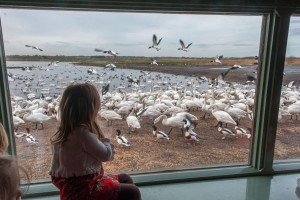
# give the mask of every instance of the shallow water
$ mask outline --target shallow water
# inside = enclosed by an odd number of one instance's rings
[[[197,78],[193,77],[144,71],[127,69],[116,68],[115,70],[108,70],[103,67],[87,66],[80,66],[73,63],[63,62],[58,63],[57,66],[49,65],[48,67],[49,62],[7,61],[8,72],[12,74],[14,81],[10,81],[10,87],[11,95],[26,97],[28,93],[34,93],[36,98],[41,97],[41,92],[46,96],[55,97],[62,93],[63,89],[69,84],[73,82],[93,82],[99,90],[108,83],[110,84],[109,88],[110,92],[119,87],[123,88],[128,92],[138,90],[144,91],[165,90],[170,86],[175,87],[181,87],[187,90],[191,90],[190,83],[193,82],[199,86],[198,90],[207,89],[209,83],[201,81]],[[140,80],[140,84],[138,88],[130,85],[127,78],[128,76],[135,80]],[[88,71],[89,68],[96,70],[98,74],[89,74]],[[49,93],[47,93],[47,89],[49,89]]]

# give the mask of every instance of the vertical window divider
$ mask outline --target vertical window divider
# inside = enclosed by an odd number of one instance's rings
[[[289,9],[278,9],[267,15],[266,16],[263,23],[263,31],[259,56],[260,60],[258,74],[258,80],[256,100],[255,117],[254,131],[255,135],[252,150],[252,166],[258,170],[263,174],[273,174],[273,164],[276,135],[279,108],[283,75],[286,49],[288,36],[290,17],[293,11]]]
[[[16,155],[15,143],[12,124],[13,124],[13,122],[11,114],[11,108],[10,97],[8,81],[6,64],[5,57],[4,45],[3,38],[1,20],[0,22],[0,58],[1,56],[0,65],[0,81],[1,79],[0,88],[0,120],[6,130],[9,141],[8,153],[12,155]]]

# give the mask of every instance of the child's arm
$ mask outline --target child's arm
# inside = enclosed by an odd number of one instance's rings
[[[84,133],[85,137],[83,139],[83,146],[84,150],[90,154],[96,159],[103,162],[113,160],[114,156],[114,148],[113,144],[110,143],[109,139],[102,139],[102,142],[98,140],[97,136],[95,134],[91,133]]]

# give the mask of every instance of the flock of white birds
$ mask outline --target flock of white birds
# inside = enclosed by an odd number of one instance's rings
[[[131,92],[127,92],[125,87],[119,87],[112,91],[108,91],[103,96],[100,90],[102,105],[99,111],[99,116],[107,121],[107,125],[111,125],[116,120],[126,120],[128,127],[128,134],[142,127],[140,120],[142,118],[148,118],[153,121],[153,135],[160,139],[173,140],[169,135],[173,128],[180,130],[185,138],[189,140],[199,141],[198,133],[194,133],[194,129],[201,121],[206,119],[208,115],[213,116],[216,120],[217,126],[216,130],[224,135],[223,140],[228,136],[251,138],[251,130],[244,127],[240,127],[240,121],[246,118],[253,119],[253,112],[255,93],[255,89],[248,84],[233,83],[221,81],[219,84],[218,79],[210,80],[204,77],[188,80],[180,86],[176,85],[169,85],[167,89],[162,89],[158,87],[153,91],[145,91],[139,84],[128,82],[127,87],[137,88]],[[11,101],[14,127],[15,127],[15,136],[20,139],[25,139],[30,143],[37,143],[38,141],[30,132],[28,128],[26,133],[18,132],[18,126],[23,123],[28,122],[35,123],[35,129],[43,129],[43,123],[53,118],[59,121],[59,102],[61,97],[60,95],[56,98],[27,98],[16,96],[11,96]],[[298,116],[300,110],[299,93],[292,82],[283,88],[280,111],[278,117],[279,121],[283,115]],[[116,138],[120,145],[130,146],[130,142],[119,132]],[[196,116],[190,113],[191,110],[201,110],[204,116]],[[207,89],[199,89],[202,82],[209,82]],[[167,132],[158,129],[156,125],[160,123],[165,127],[164,130],[171,129]],[[231,123],[234,129],[230,129],[222,125]],[[184,86],[189,86],[192,90],[187,90]],[[150,79],[151,74],[147,74]]]
[[[253,119],[253,113],[255,94],[255,90],[251,83],[245,84],[229,82],[224,80],[224,78],[228,72],[242,68],[239,64],[228,69],[215,79],[211,80],[205,77],[192,78],[187,80],[180,85],[167,83],[160,80],[160,76],[153,77],[147,72],[143,72],[142,79],[150,80],[157,83],[157,87],[147,92],[139,82],[130,81],[130,77],[122,76],[124,84],[112,91],[107,90],[104,94],[101,88],[99,89],[102,105],[99,111],[99,116],[107,121],[107,125],[111,125],[116,120],[126,120],[128,127],[128,133],[134,132],[135,130],[140,129],[142,125],[140,121],[141,118],[148,118],[153,121],[153,135],[159,139],[173,140],[170,134],[173,128],[180,130],[184,138],[198,142],[199,140],[198,133],[194,132],[196,126],[208,116],[213,116],[216,120],[216,130],[223,134],[223,140],[228,136],[251,138],[252,133],[251,129],[240,126],[240,122],[245,118]],[[24,88],[23,93],[27,93],[27,98],[13,95],[11,97],[12,112],[15,131],[15,136],[21,140],[25,139],[31,143],[37,143],[38,141],[30,132],[29,127],[26,133],[18,132],[18,126],[26,122],[35,123],[36,129],[43,129],[43,123],[54,118],[59,121],[59,103],[61,95],[55,98],[43,95],[44,98],[35,98],[35,95],[30,96]],[[283,86],[280,111],[278,115],[278,120],[282,119],[282,115],[298,116],[300,110],[299,93],[292,81],[287,86]],[[130,146],[130,143],[119,130],[116,139],[120,145]],[[159,51],[158,46],[162,39],[157,41],[156,35],[153,35],[153,44],[148,48],[153,48]],[[191,110],[201,110],[204,116],[196,116],[190,113]],[[180,39],[181,50],[187,51],[187,49],[192,43],[186,45]],[[165,132],[157,128],[158,123],[169,129],[169,131]],[[106,53],[113,53],[115,57],[118,53],[99,49],[95,49],[95,51]],[[109,64],[105,68],[113,70],[117,67],[113,64]],[[94,69],[90,68],[88,74],[100,74]],[[40,91],[45,94],[49,93],[49,88],[45,87]],[[203,89],[199,86],[205,82],[208,84],[208,88]],[[222,56],[217,56],[214,62],[220,63]],[[39,47],[27,45],[26,46],[42,51]],[[232,124],[234,129],[227,128],[227,124]],[[136,88],[129,92],[126,87]],[[168,85],[163,89],[160,85]],[[67,83],[61,87],[66,88]],[[103,72],[102,76],[106,76]],[[12,78],[10,74],[8,78]],[[56,67],[58,62],[55,62]]]

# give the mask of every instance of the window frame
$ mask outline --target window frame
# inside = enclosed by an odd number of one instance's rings
[[[258,82],[256,88],[256,97],[255,118],[253,124],[255,136],[253,138],[250,157],[250,164],[245,166],[228,166],[204,169],[193,169],[181,171],[168,171],[156,173],[132,174],[132,176],[137,185],[147,185],[202,180],[220,178],[226,178],[261,175],[269,175],[279,173],[296,172],[300,172],[300,163],[298,159],[293,162],[273,163],[277,125],[277,114],[273,113],[278,113],[284,66],[290,18],[292,14],[300,13],[300,3],[292,2],[288,7],[279,3],[262,2],[255,6],[258,2],[251,3],[247,1],[233,1],[229,3],[221,3],[216,5],[207,1],[177,1],[174,3],[167,1],[137,1],[133,2],[127,1],[105,1],[100,3],[93,1],[65,1],[62,3],[55,1],[28,2],[19,0],[20,1],[4,1],[0,2],[0,8],[48,9],[53,9],[99,11],[136,12],[160,12],[158,13],[173,12],[187,14],[235,14],[247,15],[256,14],[263,15],[262,29],[259,53],[260,60],[259,61]],[[9,154],[16,155],[15,145],[13,132],[10,99],[5,60],[4,46],[3,41],[2,32],[0,32],[0,52],[1,56],[0,85],[0,118],[8,134],[10,143],[9,150]],[[26,197],[31,197],[54,194],[58,194],[58,190],[52,183],[46,182],[32,184]],[[240,6],[240,2],[245,3]]]

